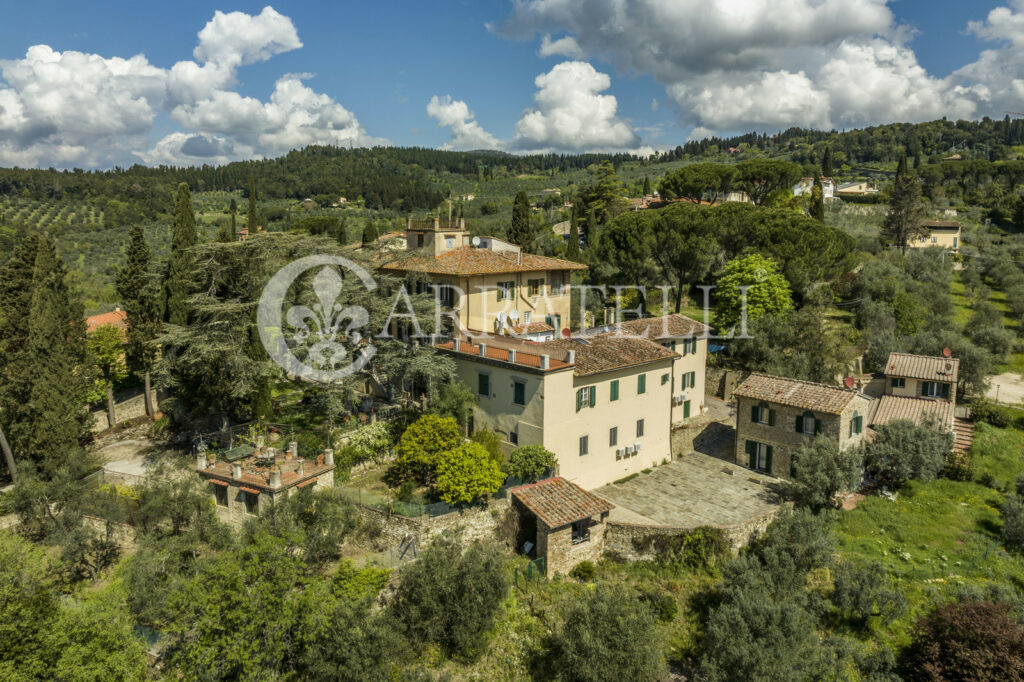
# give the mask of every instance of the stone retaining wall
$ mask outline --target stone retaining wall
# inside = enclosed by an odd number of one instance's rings
[[[119,423],[146,416],[144,394],[140,391],[137,395],[115,403],[115,416]],[[99,433],[111,427],[107,415],[105,401],[103,406],[91,411],[94,421],[91,429],[93,433]],[[158,394],[155,390],[151,392],[153,408],[157,405]]]
[[[355,507],[360,518],[377,526],[380,531],[378,544],[382,549],[396,546],[411,538],[415,539],[419,548],[427,546],[445,531],[458,529],[462,531],[462,538],[465,543],[477,540],[495,540],[499,529],[506,521],[506,517],[512,512],[510,500],[506,498],[498,500],[491,500],[486,507],[475,507],[434,517],[425,516],[417,518],[409,518],[356,504]]]

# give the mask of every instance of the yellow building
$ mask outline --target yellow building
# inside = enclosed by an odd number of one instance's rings
[[[961,236],[961,227],[959,222],[952,221],[927,220],[922,222],[922,227],[928,230],[928,234],[908,241],[908,247],[917,248],[939,247],[951,251],[959,251]]]
[[[656,343],[627,333],[609,332],[540,343],[490,334],[475,334],[440,343],[436,346],[455,360],[459,379],[477,394],[472,428],[487,428],[504,437],[506,450],[522,445],[540,444],[558,456],[558,475],[582,487],[595,488],[671,459],[672,390],[678,353]]]
[[[382,266],[382,270],[404,275],[421,275],[428,284],[451,286],[440,290],[440,298],[445,305],[456,311],[462,330],[508,334],[516,333],[515,327],[527,338],[540,341],[560,336],[571,320],[570,275],[572,271],[585,270],[587,266],[569,261],[524,253],[520,247],[493,237],[471,237],[462,219],[446,225],[435,218],[426,221],[409,219],[407,224],[405,253]]]

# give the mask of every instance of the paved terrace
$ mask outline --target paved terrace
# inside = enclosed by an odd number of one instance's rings
[[[659,466],[624,483],[606,485],[591,492],[617,505],[609,514],[609,521],[641,525],[654,525],[690,528],[705,525],[730,525],[748,521],[778,506],[778,497],[775,493],[778,480],[722,460],[695,451],[665,465]]]

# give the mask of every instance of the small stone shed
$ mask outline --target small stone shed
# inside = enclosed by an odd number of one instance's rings
[[[607,517],[614,505],[559,476],[514,488],[510,492],[514,507],[520,513],[520,526],[526,531],[521,535],[532,544],[536,558],[545,557],[547,575],[567,573],[576,565],[584,561],[597,561],[603,553]]]

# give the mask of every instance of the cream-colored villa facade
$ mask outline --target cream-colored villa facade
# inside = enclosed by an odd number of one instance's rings
[[[570,272],[587,269],[583,264],[526,253],[518,246],[493,237],[471,237],[461,219],[446,225],[437,219],[415,220],[410,218],[407,224],[405,253],[382,266],[382,270],[405,275],[421,275],[430,285],[445,285],[438,291],[442,302],[456,313],[462,330],[483,331],[501,334],[518,334],[536,341],[558,338],[571,324]]]
[[[487,428],[503,436],[507,450],[530,444],[542,445],[558,457],[558,475],[583,488],[595,488],[671,459],[672,396],[674,367],[679,355],[666,347],[636,336],[615,331],[538,343],[490,334],[476,334],[441,343],[437,347],[455,360],[459,379],[477,394],[472,428]]]
[[[940,247],[949,251],[958,251],[961,244],[961,226],[959,222],[955,221],[926,220],[922,222],[922,228],[927,231],[927,235],[908,240],[907,246],[911,248],[919,248]]]

